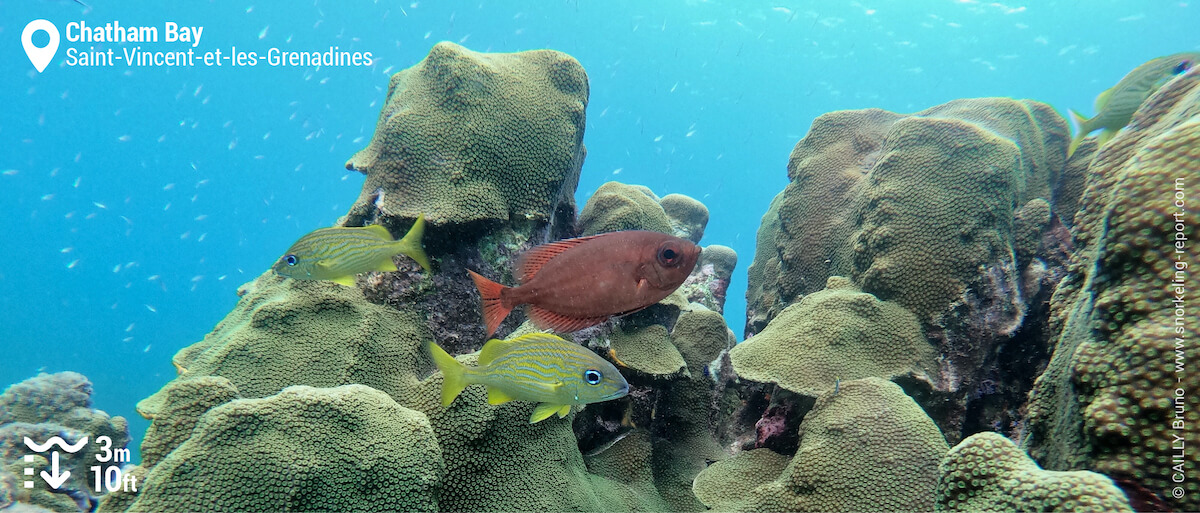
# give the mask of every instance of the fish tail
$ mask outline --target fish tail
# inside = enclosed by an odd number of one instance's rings
[[[435,364],[443,374],[442,399],[443,407],[448,407],[465,388],[468,384],[466,377],[466,366],[458,361],[435,343],[430,342],[429,347]]]
[[[509,288],[492,281],[472,271],[468,271],[480,293],[481,297],[484,321],[487,329],[488,338],[498,329],[499,325],[511,311],[512,306],[505,306],[501,298],[502,292]]]
[[[1073,154],[1084,139],[1091,131],[1086,129],[1088,119],[1074,110],[1069,110],[1069,112],[1076,125],[1076,135],[1071,141],[1068,150],[1068,158]]]
[[[425,222],[423,214],[419,214],[415,222],[409,231],[401,240],[397,241],[397,247],[398,251],[413,259],[423,268],[426,273],[431,273],[431,266],[428,257],[423,248],[422,242],[425,226]]]

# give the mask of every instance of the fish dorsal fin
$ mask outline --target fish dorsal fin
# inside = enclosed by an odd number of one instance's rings
[[[492,363],[497,359],[523,344],[539,342],[550,343],[566,343],[565,340],[552,334],[544,333],[531,333],[508,340],[493,339],[484,344],[480,351],[477,364],[482,367]]]
[[[556,313],[534,305],[530,305],[529,310],[529,316],[535,326],[541,329],[549,329],[558,332],[567,333],[577,331],[603,322],[609,318],[609,316],[588,317],[580,318],[571,317]]]
[[[492,386],[489,386],[487,392],[487,400],[490,405],[499,405],[514,400],[512,396],[496,387]]]
[[[565,408],[569,413],[570,405],[555,404],[543,402],[538,404],[534,409],[530,418],[530,423],[533,424],[546,419],[558,413]],[[564,414],[560,414],[560,418],[566,415]]]
[[[1111,88],[1100,93],[1096,98],[1094,107],[1097,113],[1104,109],[1110,99],[1113,89]]]
[[[508,340],[492,339],[485,343],[480,352],[477,363],[481,367],[491,364],[496,359],[512,350],[516,345],[516,343],[520,338],[512,340]]]
[[[541,245],[527,251],[518,258],[516,264],[516,277],[522,283],[526,283],[533,278],[542,267],[550,260],[564,252],[582,243],[600,236],[600,235],[563,240]]]
[[[381,225],[370,225],[363,228],[364,231],[373,235],[379,237],[383,240],[390,241],[395,240],[388,229]]]

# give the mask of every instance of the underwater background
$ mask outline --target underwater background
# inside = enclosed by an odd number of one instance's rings
[[[1091,115],[1094,97],[1150,57],[1199,49],[1200,7],[1186,2],[1105,1],[1010,4],[977,1],[775,2],[556,2],[148,3],[43,1],[0,2],[0,97],[5,107],[0,115],[0,235],[6,246],[0,254],[0,384],[15,383],[41,372],[78,371],[93,383],[95,408],[128,418],[134,452],[149,423],[133,407],[174,377],[171,355],[204,337],[236,304],[238,287],[268,269],[297,237],[344,216],[363,185],[364,175],[345,169],[346,161],[371,140],[391,75],[419,62],[438,41],[452,41],[477,52],[512,52],[546,48],[568,53],[586,69],[590,88],[584,141],[588,150],[575,196],[579,207],[608,180],[648,186],[658,194],[681,193],[705,203],[710,215],[702,243],[727,245],[742,256],[728,291],[723,317],[740,340],[746,321],[746,270],[755,252],[755,233],[771,200],[788,182],[788,154],[820,114],[845,109],[878,108],[907,114],[956,99],[994,96],[1031,99]],[[69,21],[161,26],[166,21],[205,28],[198,50],[222,48],[369,51],[376,62],[370,67],[64,67],[66,43],[42,74],[32,69],[18,41],[26,23],[39,17],[63,27]],[[152,49],[177,49],[161,42]]]

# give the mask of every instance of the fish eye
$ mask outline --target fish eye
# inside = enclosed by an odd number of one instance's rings
[[[1192,62],[1188,60],[1184,60],[1179,63],[1173,70],[1173,74],[1181,74],[1186,71],[1192,66]]]
[[[602,374],[598,370],[592,369],[588,369],[583,373],[583,377],[586,382],[591,385],[595,385],[599,383],[602,378]]]
[[[660,264],[667,267],[673,267],[678,263],[680,254],[678,250],[672,245],[666,245],[660,249],[657,257]]]
[[[286,255],[284,259],[288,266],[294,266],[296,265],[298,261],[297,257],[293,254],[288,254],[290,255]]]

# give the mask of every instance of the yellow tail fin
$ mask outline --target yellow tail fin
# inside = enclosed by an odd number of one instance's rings
[[[448,407],[455,399],[469,384],[466,380],[466,366],[458,361],[435,343],[430,342],[429,347],[435,364],[443,374],[442,401],[444,407]]]
[[[1068,158],[1074,153],[1080,144],[1087,136],[1092,131],[1086,128],[1089,120],[1074,110],[1069,110],[1069,111],[1076,126],[1076,133],[1070,143],[1068,150]]]
[[[425,222],[423,214],[420,214],[412,227],[408,232],[397,244],[398,251],[408,256],[417,262],[427,273],[431,273],[431,266],[422,244],[422,240],[425,227]]]

